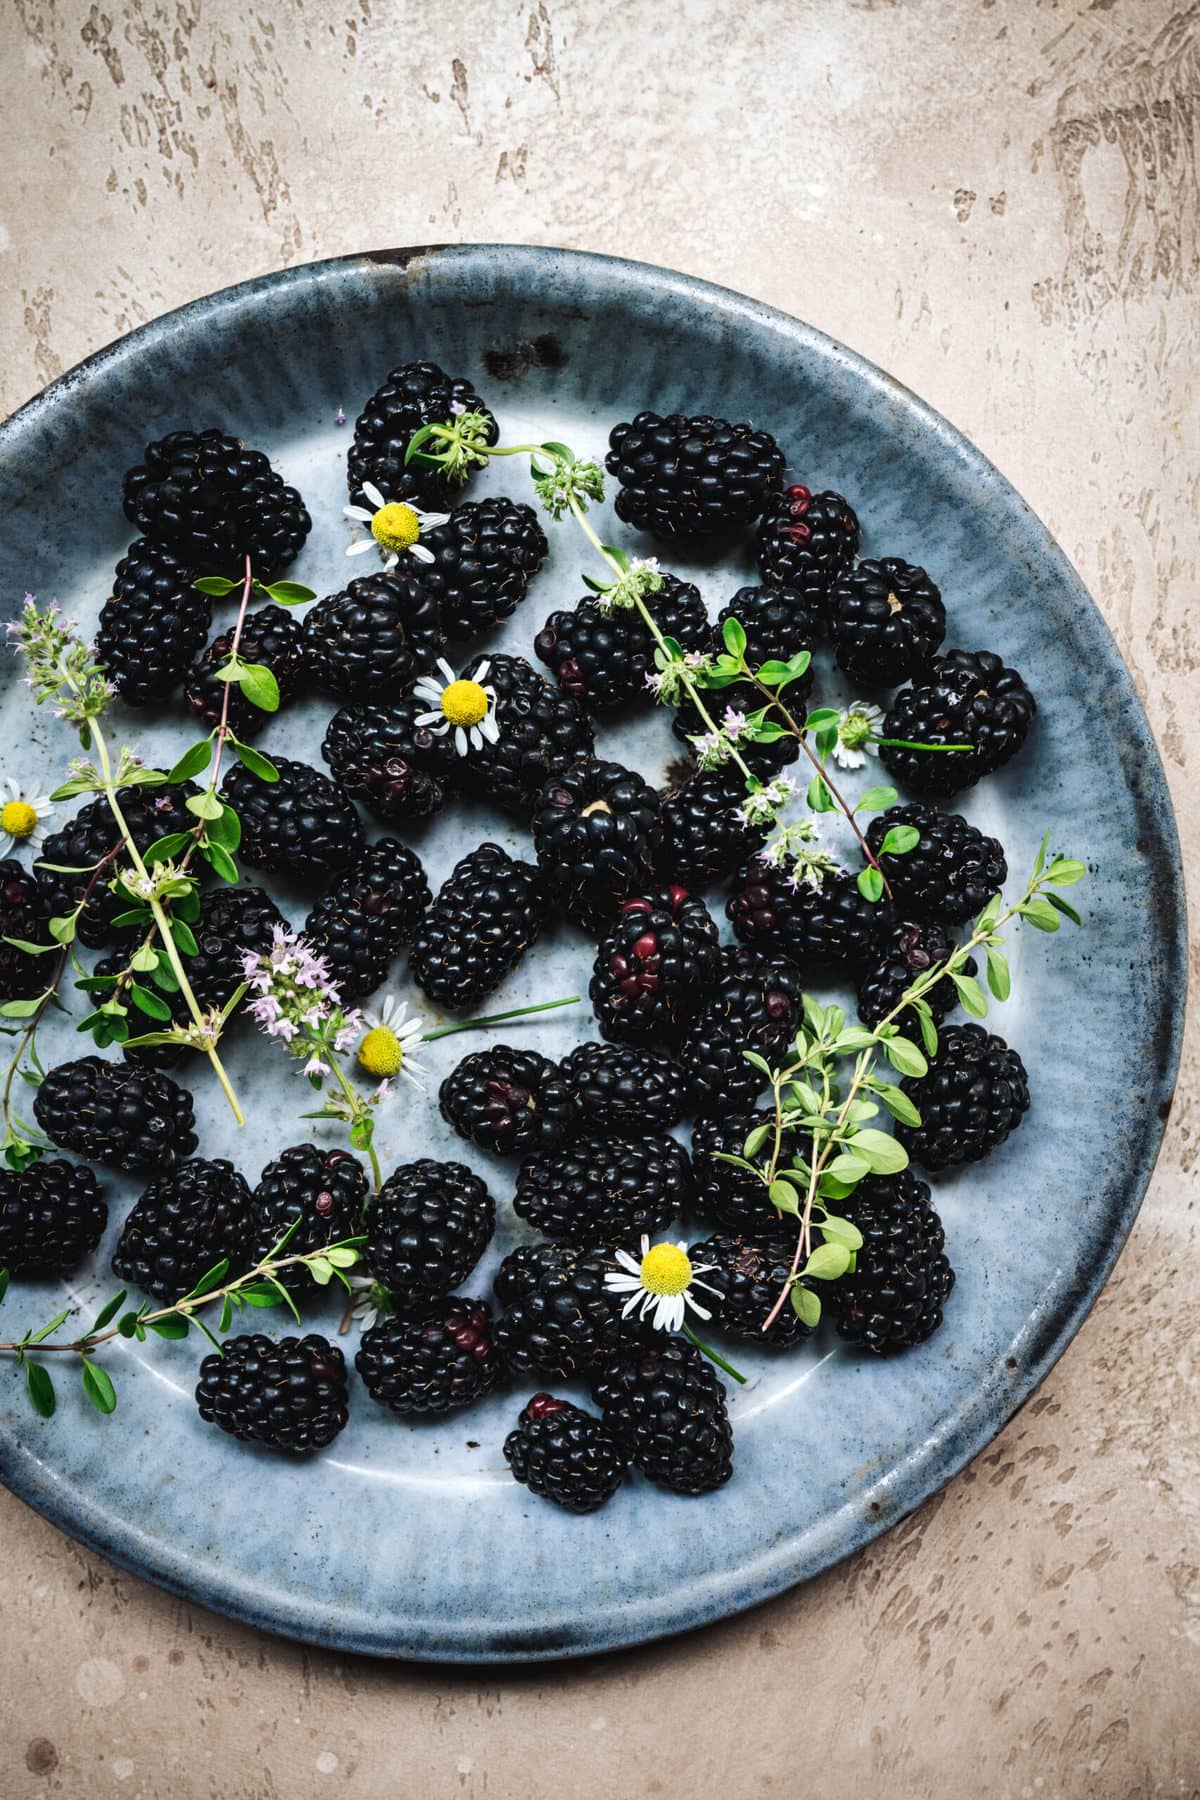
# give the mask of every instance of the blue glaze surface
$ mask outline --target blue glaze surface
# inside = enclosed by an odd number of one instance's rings
[[[103,1421],[65,1381],[56,1418],[36,1420],[8,1371],[0,1370],[0,1475],[15,1492],[82,1542],[168,1589],[265,1628],[341,1649],[436,1660],[530,1660],[612,1649],[708,1622],[819,1572],[909,1513],[984,1446],[1054,1364],[1098,1294],[1132,1223],[1152,1169],[1175,1076],[1185,987],[1184,903],[1176,835],[1163,774],[1143,712],[1107,628],[1065,558],[1019,496],[961,435],[880,371],[795,320],[694,279],[608,258],[494,245],[386,252],[289,271],[212,296],[135,332],[62,377],[0,429],[0,571],[6,614],[29,588],[91,624],[131,534],[119,509],[119,480],[147,437],[186,423],[218,422],[264,448],[305,495],[317,527],[290,574],[324,593],[364,567],[343,562],[344,457],[358,405],[395,362],[425,355],[474,378],[510,437],[555,437],[600,454],[610,423],[646,406],[747,417],[779,435],[799,478],[846,492],[864,519],[864,552],[922,562],[940,583],[951,617],[948,643],[997,649],[1032,682],[1041,707],[1031,742],[1011,767],[964,798],[963,811],[1004,840],[1015,879],[1023,877],[1046,825],[1055,848],[1087,861],[1084,934],[1013,934],[1014,996],[992,1019],[1029,1065],[1034,1107],[1023,1129],[983,1165],[935,1185],[958,1281],[942,1330],[924,1349],[883,1364],[856,1359],[825,1337],[793,1357],[739,1356],[751,1382],[730,1400],[738,1451],[734,1480],[714,1498],[689,1502],[631,1482],[601,1514],[575,1520],[533,1499],[508,1476],[499,1449],[527,1388],[445,1421],[410,1427],[376,1409],[355,1382],[350,1428],[314,1463],[300,1467],[245,1448],[199,1424],[191,1398],[200,1344],[120,1345],[112,1355],[120,1409]],[[239,1140],[207,1071],[194,1077],[203,1153],[234,1156],[251,1182],[281,1145],[303,1139],[304,1091],[274,1048],[242,1031],[228,1057],[251,1122]],[[422,1153],[473,1160],[501,1204],[498,1238],[468,1291],[485,1292],[495,1260],[523,1234],[507,1208],[515,1167],[471,1151],[440,1122],[432,1096],[382,1115],[384,1168]],[[3,727],[15,773],[50,786],[75,746],[44,710],[35,715],[6,662]],[[581,595],[582,542],[552,527],[552,560],[495,644],[527,653],[545,614]],[[496,996],[496,1009],[586,988],[590,948],[559,927]],[[526,834],[482,808],[459,809],[414,839],[436,884],[468,844],[489,836],[521,851]],[[101,1257],[73,1283],[12,1288],[0,1319],[23,1330],[70,1296],[85,1309],[112,1289]],[[601,731],[600,748],[659,776],[676,750],[665,719],[650,712]],[[268,725],[262,748],[316,762],[331,703],[314,700]],[[520,1040],[557,1055],[593,1031],[586,1007],[522,1027]],[[179,708],[159,722],[126,714],[128,735],[150,757],[168,758],[190,737]],[[671,567],[700,578],[714,614],[751,568],[746,554]],[[473,1042],[450,1038],[428,1049],[434,1085]],[[526,492],[518,470],[495,465],[473,492]],[[110,1247],[135,1188],[109,1177]],[[45,1039],[48,1060],[83,1053],[68,1020]],[[309,1327],[330,1330],[336,1313],[326,1302]],[[302,919],[306,898],[284,893],[291,917]]]

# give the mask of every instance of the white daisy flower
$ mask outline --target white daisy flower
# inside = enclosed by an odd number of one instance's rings
[[[361,1021],[367,1028],[357,1048],[357,1063],[367,1074],[381,1081],[380,1095],[387,1091],[390,1080],[399,1075],[420,1087],[424,1087],[424,1069],[416,1053],[425,1036],[426,1024],[419,1016],[408,1017],[408,1003],[387,994],[378,1009],[364,1010]]]
[[[686,1310],[691,1309],[702,1319],[710,1319],[711,1313],[694,1298],[691,1290],[697,1287],[716,1294],[716,1289],[697,1278],[713,1269],[715,1265],[693,1265],[685,1244],[664,1242],[651,1247],[648,1235],[642,1235],[640,1259],[625,1250],[617,1250],[614,1254],[622,1272],[614,1271],[605,1274],[605,1286],[610,1292],[629,1295],[622,1308],[622,1318],[637,1313],[659,1330],[678,1331],[684,1327]]]
[[[496,689],[485,681],[491,665],[487,658],[480,662],[470,676],[459,678],[445,659],[439,658],[437,666],[442,678],[432,674],[421,677],[414,685],[413,693],[434,709],[416,716],[414,723],[417,727],[427,727],[440,736],[453,728],[456,753],[462,757],[498,740],[499,728],[495,713]]]
[[[15,779],[0,780],[0,844],[6,852],[28,848],[34,855],[40,850],[46,831],[47,822],[55,810],[49,797],[31,792]]]
[[[447,513],[425,512],[406,502],[388,502],[376,484],[364,482],[361,489],[370,506],[349,505],[343,509],[343,515],[357,526],[367,527],[367,535],[355,538],[347,547],[347,556],[362,554],[377,546],[383,555],[385,571],[391,571],[397,566],[400,555],[406,553],[423,562],[434,562],[433,553],[419,541],[421,536],[446,523],[451,515]]]
[[[859,769],[864,765],[867,755],[879,755],[874,741],[884,721],[884,714],[881,708],[869,702],[855,701],[838,715],[837,736],[832,749],[833,758],[839,766],[848,769]]]

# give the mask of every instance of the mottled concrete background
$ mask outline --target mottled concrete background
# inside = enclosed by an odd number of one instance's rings
[[[94,347],[194,295],[282,264],[381,244],[507,238],[610,250],[690,270],[776,303],[864,351],[945,412],[991,455],[1059,535],[1115,630],[1158,732],[1190,855],[1200,835],[1196,588],[1200,247],[1200,5],[1160,0],[495,0],[140,0],[6,0],[0,13],[0,404],[7,411]],[[477,1676],[340,1661],[255,1635],[125,1578],[1,1495],[0,1795],[258,1800],[326,1793],[394,1800],[803,1796],[1122,1797],[1200,1794],[1200,1446],[1193,1342],[1200,1283],[1194,1252],[1196,1031],[1166,1147],[1139,1225],[1095,1314],[1042,1392],[978,1463],[908,1524],[808,1589],[677,1644],[561,1670]]]

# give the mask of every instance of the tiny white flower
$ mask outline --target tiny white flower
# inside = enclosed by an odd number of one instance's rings
[[[387,1290],[370,1276],[350,1275],[346,1277],[353,1296],[350,1309],[350,1317],[358,1323],[364,1331],[384,1317],[390,1316],[392,1311]]]
[[[426,1031],[425,1022],[418,1016],[408,1017],[408,1004],[388,993],[377,1009],[364,1010],[361,1022],[366,1028],[357,1051],[357,1063],[369,1075],[381,1080],[377,1098],[390,1091],[388,1084],[397,1075],[409,1080],[419,1087],[424,1087],[424,1070],[417,1053]]]
[[[710,1319],[711,1313],[694,1298],[691,1290],[698,1287],[713,1294],[719,1291],[697,1278],[713,1270],[715,1265],[693,1265],[684,1243],[660,1243],[651,1247],[648,1234],[640,1239],[640,1258],[622,1249],[613,1254],[620,1269],[605,1273],[605,1286],[611,1293],[628,1295],[622,1308],[622,1318],[637,1313],[644,1320],[648,1318],[655,1329],[677,1332],[683,1327],[687,1310],[693,1311],[702,1319]]]
[[[485,682],[491,663],[485,658],[468,676],[458,677],[445,659],[439,658],[437,665],[441,678],[432,674],[421,677],[413,686],[414,695],[428,704],[432,710],[416,715],[414,722],[417,727],[429,727],[437,736],[453,730],[456,754],[464,756],[498,740],[499,728],[495,713],[496,697],[495,687]]]
[[[840,713],[837,724],[837,734],[832,750],[833,759],[841,767],[854,770],[863,767],[868,754],[878,756],[878,749],[874,741],[884,721],[884,714],[881,708],[869,702],[856,701]]]
[[[38,794],[12,778],[0,781],[0,847],[9,852],[27,849],[35,855],[39,852],[46,833],[47,823],[55,810],[49,796]]]
[[[347,547],[346,554],[351,556],[363,554],[377,545],[383,555],[385,572],[394,570],[402,553],[426,563],[434,562],[433,554],[419,541],[423,535],[446,523],[451,515],[447,513],[425,512],[406,502],[388,502],[376,484],[364,482],[361,489],[370,506],[349,505],[343,508],[343,515],[357,526],[367,528],[367,535],[355,538]]]

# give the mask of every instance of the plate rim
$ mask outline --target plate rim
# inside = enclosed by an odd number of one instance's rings
[[[200,1568],[142,1542],[135,1522],[92,1505],[84,1512],[75,1493],[51,1480],[30,1446],[0,1439],[0,1483],[84,1547],[169,1593],[252,1627],[331,1650],[431,1663],[506,1666],[595,1655],[648,1643],[736,1615],[841,1562],[916,1511],[951,1481],[1002,1432],[1063,1355],[1103,1290],[1140,1210],[1161,1149],[1180,1062],[1187,998],[1187,904],[1178,827],[1161,754],[1129,669],[1103,614],[1057,541],[1017,488],[962,431],[888,372],[819,329],[741,292],[677,270],[603,253],[551,246],[483,242],[384,248],[300,263],[215,290],[170,310],[103,345],[49,383],[0,423],[0,456],[84,381],[103,376],[109,367],[218,312],[229,315],[267,296],[391,268],[407,281],[433,262],[497,258],[585,270],[612,283],[654,287],[771,326],[824,363],[838,363],[879,396],[887,396],[958,461],[989,496],[1028,513],[1045,537],[1058,579],[1081,603],[1115,687],[1140,762],[1143,817],[1152,834],[1145,855],[1161,900],[1152,980],[1164,1004],[1164,1032],[1120,1215],[1069,1302],[1055,1298],[1053,1329],[1038,1335],[1036,1353],[1012,1372],[997,1401],[998,1382],[981,1382],[942,1424],[937,1460],[916,1455],[923,1474],[899,1505],[886,1503],[892,1469],[826,1521],[826,1537],[851,1507],[857,1518],[856,1538],[834,1554],[788,1552],[787,1540],[707,1584],[697,1606],[694,1588],[605,1614],[605,1640],[562,1637],[546,1643],[546,1622],[521,1630],[492,1621],[454,1621],[438,1642],[403,1640],[363,1623],[347,1629],[332,1605],[307,1599],[290,1609],[256,1604],[253,1595],[209,1564]]]

